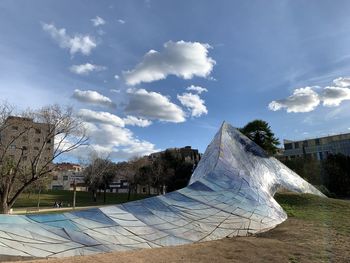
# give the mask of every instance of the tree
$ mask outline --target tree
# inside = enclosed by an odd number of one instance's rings
[[[336,154],[334,155],[329,155],[326,160],[323,161],[322,164],[324,170],[325,182],[326,187],[333,193],[339,196],[350,196],[350,157],[342,154]]]
[[[71,108],[63,108],[57,105],[46,106],[38,110],[28,110],[20,114],[14,114],[14,107],[2,102],[0,106],[0,213],[8,213],[9,209],[13,206],[19,195],[31,185],[40,179],[50,174],[54,167],[53,161],[63,154],[70,152],[87,143],[87,139],[83,124],[73,113]],[[20,127],[13,125],[13,120],[23,120],[15,117],[26,117],[26,123]],[[39,122],[43,132],[36,127]],[[37,141],[33,142],[33,134],[35,134]]]
[[[93,200],[95,203],[97,200],[97,191],[102,189],[104,192],[104,204],[106,201],[106,192],[115,176],[115,164],[107,158],[103,158],[96,156],[98,155],[93,155],[89,164],[84,170],[83,173],[85,178],[85,182],[88,186],[90,191],[92,192]]]
[[[255,120],[251,122],[250,122],[243,127],[244,128],[239,129],[242,133],[261,147],[268,153],[272,155],[276,153],[278,148],[277,146],[280,144],[278,140],[275,136],[271,129],[271,128],[267,122],[262,120]]]
[[[295,172],[303,178],[310,183],[314,185],[321,185],[324,183],[322,178],[321,175],[321,163],[316,159],[299,157],[294,159],[286,160],[282,161],[286,166]]]

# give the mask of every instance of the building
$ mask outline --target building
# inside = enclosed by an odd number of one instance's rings
[[[74,190],[74,183],[76,186],[76,190],[79,191],[85,191],[89,190],[85,183],[83,172],[83,168],[78,164],[68,163],[60,163],[55,165],[55,169],[52,173],[51,189],[54,190]]]
[[[50,125],[46,123],[39,123],[35,122],[30,118],[19,117],[13,116],[9,116],[0,127],[0,156],[2,161],[0,165],[14,163],[20,163],[19,168],[20,166],[23,175],[31,172],[33,162],[35,165],[35,169],[40,170],[41,167],[49,167],[52,162],[54,154],[54,128]]]
[[[196,149],[192,149],[191,146],[186,146],[182,148],[171,148],[167,149],[164,151],[153,153],[149,155],[149,159],[152,160],[159,158],[159,157],[167,151],[174,155],[174,156],[179,158],[185,161],[185,162],[189,162],[195,164],[197,164],[200,160],[201,156],[198,150]]]
[[[311,158],[319,160],[323,160],[330,154],[343,154],[350,157],[350,133],[345,134],[341,134],[304,140],[298,141],[284,140],[284,155],[285,159],[293,159],[298,157]]]

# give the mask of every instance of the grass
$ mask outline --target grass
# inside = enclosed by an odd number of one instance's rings
[[[73,191],[57,190],[51,190],[40,193],[40,207],[52,207],[55,201],[59,202],[63,202],[63,207],[72,206],[73,195]],[[91,206],[104,205],[103,200],[103,193],[97,194],[97,202],[93,202],[92,194],[89,192],[76,192],[76,206]],[[13,208],[35,207],[37,206],[38,198],[38,194],[33,194],[23,193],[17,200]],[[106,200],[106,204],[116,204],[128,202],[128,193],[107,193]],[[138,194],[131,194],[130,201],[138,200],[149,197],[148,195]]]
[[[315,224],[336,230],[339,234],[346,235],[350,235],[350,201],[328,198],[323,198],[308,194],[302,194],[284,193],[282,194],[276,194],[275,198],[287,213],[289,217],[293,217],[315,223]]]

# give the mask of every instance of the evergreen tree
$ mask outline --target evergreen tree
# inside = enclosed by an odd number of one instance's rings
[[[269,154],[275,154],[278,148],[277,146],[280,144],[278,140],[275,136],[271,129],[271,128],[267,122],[262,120],[255,120],[251,122],[250,122],[240,129],[239,130],[245,135],[261,147]]]

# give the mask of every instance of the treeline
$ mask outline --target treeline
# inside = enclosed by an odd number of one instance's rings
[[[186,162],[184,157],[180,155],[174,154],[171,151],[167,150],[161,153],[157,158],[151,159],[147,157],[135,158],[127,162],[113,163],[109,160],[100,158],[93,158],[84,170],[85,182],[88,186],[94,201],[96,201],[97,195],[100,191],[104,192],[104,203],[106,200],[106,192],[115,178],[127,180],[128,186],[128,200],[130,200],[131,195],[137,193],[137,189],[141,186],[147,189],[146,193],[150,195],[152,194],[162,194],[166,192],[170,192],[187,186],[196,163],[190,162]]]
[[[346,197],[350,197],[350,157],[342,154],[336,154],[334,155],[330,155],[324,160],[320,161],[313,159],[304,158],[300,157],[295,159],[283,161],[284,164],[305,179],[310,183],[320,188],[325,194],[329,196]]]

